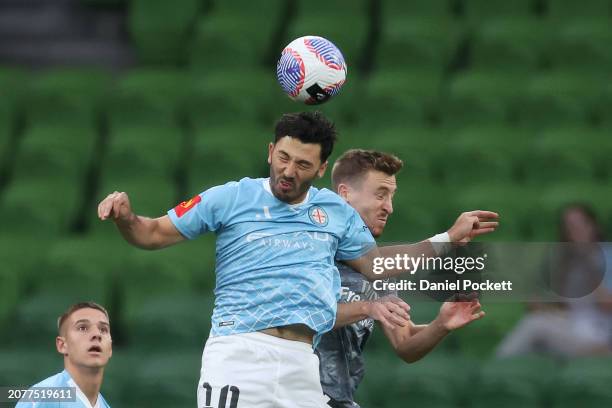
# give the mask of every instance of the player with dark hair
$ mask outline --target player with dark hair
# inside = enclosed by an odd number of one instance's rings
[[[148,249],[162,248],[208,232],[216,232],[216,282],[211,334],[204,348],[198,394],[198,406],[221,405],[255,407],[321,407],[325,402],[319,379],[318,360],[311,347],[317,336],[331,329],[335,320],[340,282],[334,260],[346,262],[372,279],[377,278],[372,269],[373,259],[385,250],[389,253],[431,254],[435,251],[429,240],[413,245],[378,249],[370,232],[355,210],[332,191],[312,187],[313,180],[323,176],[336,138],[335,126],[318,112],[285,114],[276,125],[274,142],[269,144],[270,177],[265,179],[244,179],[211,188],[170,210],[167,215],[153,219],[133,214],[126,192],[113,192],[98,205],[98,214],[102,221],[111,217],[126,240],[136,246]],[[449,241],[469,240],[474,236],[493,231],[497,223],[488,219],[497,215],[487,211],[460,217],[447,234]],[[402,270],[391,270],[388,274],[399,274]]]
[[[22,400],[15,406],[18,408],[108,408],[109,406],[100,393],[105,368],[112,355],[112,342],[110,328],[109,316],[105,308],[94,302],[84,302],[71,305],[58,319],[58,335],[56,339],[56,350],[64,356],[64,371],[48,378],[33,386],[51,390],[57,387],[68,387],[73,389],[75,399],[72,403],[67,401],[53,402],[26,402]],[[64,397],[69,396],[64,392]]]
[[[467,302],[445,302],[442,306],[438,317],[428,325],[415,325],[406,316],[409,306],[397,297],[397,293],[378,293],[365,277],[345,264],[337,263],[341,278],[341,298],[338,306],[337,319],[333,330],[324,334],[316,349],[320,359],[320,375],[324,393],[330,397],[329,406],[337,408],[359,408],[358,404],[354,402],[354,394],[365,373],[363,354],[368,339],[374,328],[374,321],[379,321],[385,334],[398,356],[407,362],[414,362],[425,356],[451,331],[484,316],[477,299]],[[393,210],[392,201],[397,188],[395,175],[401,170],[403,163],[397,156],[376,151],[353,149],[343,154],[335,163],[332,170],[332,182],[334,190],[349,204],[356,209],[374,237],[381,235]]]

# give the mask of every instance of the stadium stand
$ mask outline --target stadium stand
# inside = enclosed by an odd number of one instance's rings
[[[95,204],[110,191],[127,191],[137,212],[154,218],[208,187],[247,176],[267,176],[267,144],[273,139],[272,125],[281,113],[304,109],[284,96],[273,75],[277,55],[285,44],[300,35],[315,34],[330,38],[343,52],[349,66],[347,87],[330,103],[317,107],[337,122],[341,138],[332,159],[350,147],[373,148],[392,152],[404,160],[393,216],[385,232],[384,242],[415,241],[444,230],[459,212],[476,207],[492,208],[500,212],[503,223],[490,242],[549,241],[557,239],[558,209],[571,202],[586,202],[596,210],[608,239],[612,234],[611,153],[612,104],[612,3],[608,0],[581,2],[570,0],[376,0],[344,1],[305,0],[256,2],[247,0],[65,0],[54,5],[53,14],[72,10],[74,15],[43,16],[43,2],[9,0],[0,5],[0,214],[0,385],[29,384],[61,369],[61,357],[54,351],[55,319],[74,300],[96,300],[111,311],[115,351],[102,391],[114,407],[193,406],[203,341],[207,336],[214,299],[214,235],[159,252],[138,251],[121,241],[114,226],[96,219]],[[500,360],[491,359],[497,344],[524,313],[523,305],[490,302],[484,306],[488,317],[449,337],[425,360],[408,366],[394,356],[382,334],[376,333],[366,355],[368,372],[357,397],[362,405],[381,408],[402,405],[481,407],[487,405],[553,408],[610,406],[611,362],[604,358],[560,361],[537,356]],[[440,303],[407,299],[415,322],[424,323],[435,317]],[[29,7],[39,26],[17,32]],[[316,185],[330,186],[327,178]]]

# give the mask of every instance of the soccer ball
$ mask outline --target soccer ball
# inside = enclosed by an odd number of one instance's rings
[[[291,99],[311,105],[324,103],[339,92],[345,82],[347,73],[347,66],[339,49],[330,41],[324,38],[316,36],[305,36],[296,39],[285,47],[277,64],[277,78],[283,90],[288,94]]]

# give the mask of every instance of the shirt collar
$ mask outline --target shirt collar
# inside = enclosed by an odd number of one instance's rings
[[[65,375],[67,375],[68,379],[67,384],[71,387],[75,387],[77,400],[84,404],[85,408],[101,408],[101,396],[99,393],[96,400],[96,404],[92,406],[89,400],[67,371],[68,370],[64,370]]]

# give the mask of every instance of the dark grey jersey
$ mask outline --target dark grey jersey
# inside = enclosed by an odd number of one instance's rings
[[[368,318],[347,326],[325,333],[321,338],[316,350],[320,360],[320,374],[323,391],[332,399],[330,405],[337,408],[359,407],[353,400],[354,394],[364,375],[365,368],[362,353],[374,327],[374,319]],[[394,293],[383,293],[375,291],[371,283],[361,274],[342,264],[337,264],[341,279],[341,303],[378,299],[381,296]]]

